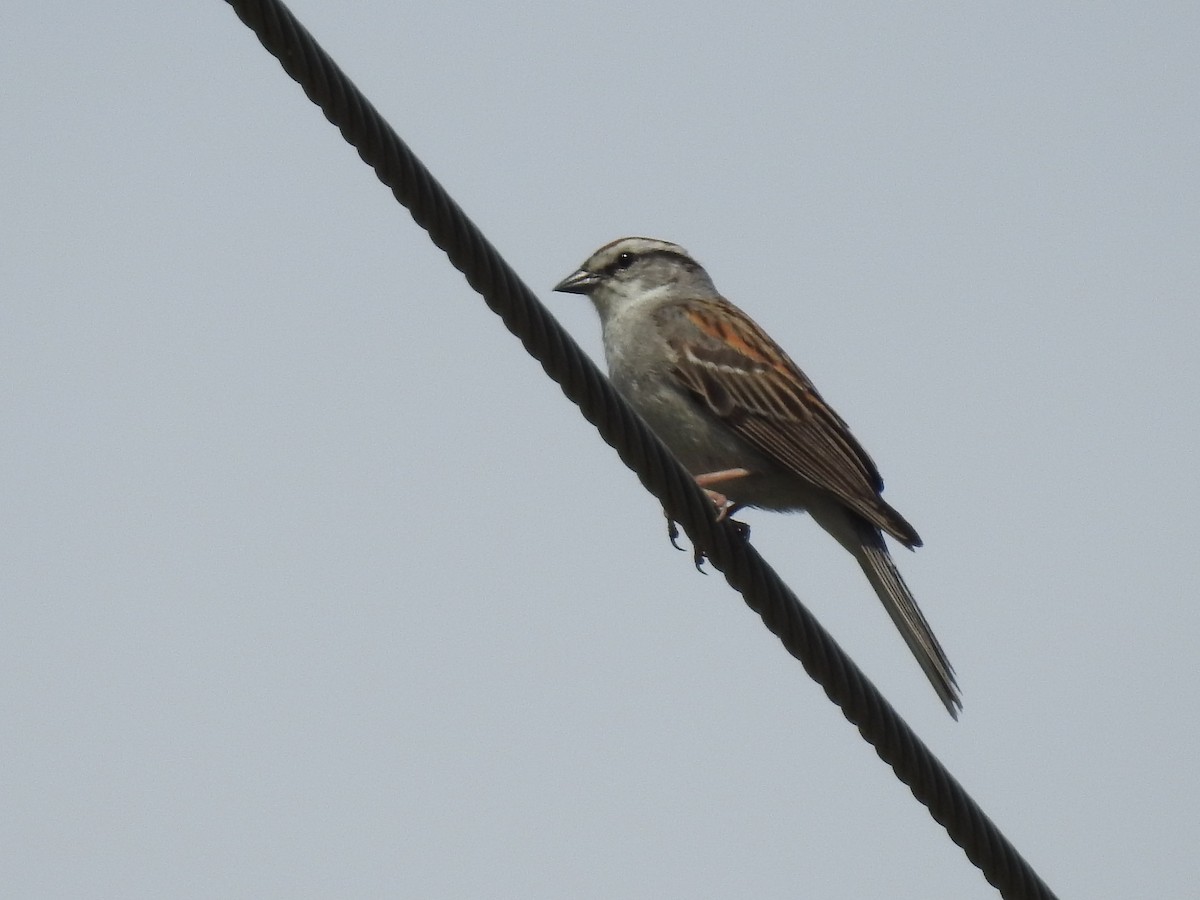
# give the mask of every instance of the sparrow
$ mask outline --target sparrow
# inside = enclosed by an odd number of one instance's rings
[[[883,481],[873,461],[795,362],[748,316],[720,294],[705,269],[679,245],[656,239],[628,236],[602,246],[553,290],[587,296],[599,314],[607,366],[612,384],[713,499],[720,519],[745,506],[777,511],[804,511],[853,555],[947,710],[956,719],[962,704],[953,668],[891,558],[884,533],[911,550],[923,544],[915,529],[882,498]]]

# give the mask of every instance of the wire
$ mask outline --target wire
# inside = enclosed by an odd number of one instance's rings
[[[681,466],[616,393],[605,378],[530,291],[405,144],[281,2],[274,0],[225,0],[359,154],[471,285],[600,433],[694,543],[737,591],[877,752],[1004,897],[1049,900],[1055,895],[959,784],[733,525],[715,522],[712,505]]]

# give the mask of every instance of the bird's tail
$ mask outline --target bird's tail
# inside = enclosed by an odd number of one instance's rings
[[[872,527],[868,526],[871,536],[865,536],[859,552],[855,554],[861,567],[914,656],[952,717],[957,718],[962,705],[954,670],[941,646],[895,565],[881,535]]]
[[[843,544],[855,557],[892,620],[951,716],[957,719],[962,703],[953,667],[893,561],[879,529],[845,507],[835,510],[819,510],[810,507],[810,511],[822,526]],[[832,521],[835,515],[840,521]]]

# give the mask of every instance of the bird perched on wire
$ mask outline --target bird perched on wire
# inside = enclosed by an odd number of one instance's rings
[[[554,289],[587,296],[600,314],[607,365],[612,383],[718,505],[720,518],[743,506],[783,511],[805,511],[854,556],[949,713],[956,718],[962,704],[953,668],[890,556],[883,533],[910,549],[922,545],[916,530],[880,496],[884,484],[872,460],[803,372],[759,326],[718,292],[706,271],[679,245],[656,239],[629,236],[604,245]]]

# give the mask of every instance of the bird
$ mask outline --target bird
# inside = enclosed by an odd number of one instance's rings
[[[624,237],[601,246],[579,268],[556,285],[554,291],[587,296],[599,314],[605,358],[611,383],[716,503],[719,519],[744,506],[777,511],[804,511],[854,557],[951,717],[957,718],[963,705],[954,669],[891,557],[884,534],[911,550],[923,545],[915,528],[882,498],[883,481],[874,462],[811,381],[771,337],[744,312],[720,294],[706,270],[681,246],[667,241],[643,237]]]

